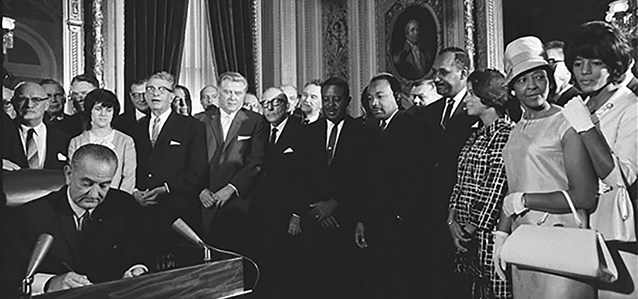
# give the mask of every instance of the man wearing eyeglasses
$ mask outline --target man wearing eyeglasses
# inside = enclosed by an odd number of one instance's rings
[[[5,131],[14,130],[19,134],[8,133],[9,138],[3,142],[3,170],[17,170],[22,168],[43,169],[61,169],[67,162],[66,155],[70,138],[68,134],[60,129],[46,125],[43,120],[50,103],[44,88],[39,84],[31,82],[23,82],[16,87],[12,101],[17,114],[14,127],[4,128]]]
[[[70,136],[74,136],[78,134],[82,131],[82,125],[79,117],[74,118],[70,115],[64,113],[64,109],[66,102],[66,95],[63,87],[61,83],[53,79],[43,79],[39,83],[44,89],[47,94],[50,104],[46,112],[44,120],[45,124],[50,126],[59,128],[67,132]]]
[[[149,114],[150,110],[145,98],[146,87],[147,79],[138,79],[131,84],[129,91],[129,95],[132,103],[135,109],[134,113],[125,113],[121,114],[114,119],[113,124],[114,127],[130,136],[132,136],[134,132],[136,124],[138,121]]]
[[[202,222],[204,230],[204,241],[211,245],[216,246],[246,254],[250,247],[252,241],[249,237],[248,211],[254,188],[255,180],[262,166],[265,152],[265,146],[268,135],[267,123],[262,116],[256,113],[242,108],[248,87],[248,82],[241,74],[234,72],[227,72],[220,75],[218,84],[220,91],[219,108],[211,106],[206,111],[201,120],[205,124],[208,150],[208,175],[209,181],[205,183],[206,188],[200,189],[199,197],[202,209]]]
[[[170,229],[170,225],[177,217],[181,217],[190,224],[194,226],[197,220],[198,207],[195,190],[200,185],[206,169],[206,152],[204,126],[196,120],[173,112],[171,108],[171,101],[175,96],[173,92],[176,83],[173,75],[163,71],[152,75],[146,84],[145,91],[145,98],[150,109],[150,114],[142,118],[136,125],[134,137],[137,156],[136,187],[132,195],[142,208],[141,221],[145,232],[144,243],[149,246],[146,251],[149,256],[160,257],[175,253],[176,245],[184,240]]]

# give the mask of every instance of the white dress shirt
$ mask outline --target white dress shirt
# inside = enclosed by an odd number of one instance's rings
[[[171,112],[171,109],[166,109],[168,110],[164,112],[158,116],[155,116],[152,112],[150,115],[149,128],[148,126],[149,137],[152,138],[153,134],[152,135],[155,118],[159,118],[160,119],[158,125],[159,126],[158,133],[161,133],[163,127],[165,123]]]
[[[220,119],[223,132],[223,137],[224,141],[225,141],[232,123],[236,115],[239,110],[229,114],[227,113],[222,109],[220,109],[220,115],[221,119]]]
[[[338,144],[339,137],[343,127],[344,121],[345,120],[341,120],[336,126],[337,126],[337,137],[336,137],[334,146],[332,151],[334,157],[334,153],[336,153],[336,149]],[[327,123],[327,128],[326,143],[326,148],[328,148],[330,136],[330,134],[332,130],[335,125],[331,120],[325,119]]]

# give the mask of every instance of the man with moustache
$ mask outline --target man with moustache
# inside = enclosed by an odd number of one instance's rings
[[[208,244],[235,251],[245,254],[249,251],[251,246],[249,218],[248,214],[255,185],[255,181],[262,166],[265,153],[266,141],[268,137],[268,125],[262,116],[254,112],[242,108],[248,87],[248,83],[244,76],[235,72],[227,72],[220,75],[218,84],[220,91],[219,108],[210,106],[201,119],[206,128],[206,139],[208,151],[208,174],[207,178],[200,187],[198,192],[201,205],[202,223],[204,230],[204,241]]]
[[[3,140],[2,146],[3,164],[3,170],[17,170],[21,168],[42,169],[61,169],[66,164],[68,159],[66,155],[70,138],[68,134],[60,129],[46,125],[43,120],[50,103],[49,99],[42,85],[31,82],[22,82],[16,88],[11,102],[17,112],[16,120],[7,127],[2,129],[6,132],[7,139]]]
[[[399,109],[398,98],[401,88],[400,82],[392,75],[387,73],[379,73],[372,78],[368,87],[371,109],[375,118],[380,121],[376,141],[372,147],[371,158],[366,172],[364,201],[360,206],[359,218],[354,231],[355,242],[361,248],[367,250],[370,266],[370,291],[367,297],[378,298],[411,298],[419,294],[439,294],[444,281],[439,274],[441,270],[439,241],[431,236],[434,219],[430,218],[429,210],[433,208],[432,201],[427,195],[428,190],[433,187],[433,177],[437,175],[433,170],[431,158],[431,145],[430,134],[418,120],[415,115]]]
[[[256,244],[255,254],[263,276],[256,294],[264,298],[293,298],[299,294],[291,289],[298,286],[298,269],[299,247],[298,238],[292,237],[298,233],[289,229],[289,220],[292,216],[293,204],[298,195],[293,190],[294,183],[298,177],[299,153],[300,139],[303,128],[299,119],[288,113],[288,101],[284,92],[280,88],[272,87],[264,91],[260,104],[263,109],[263,114],[269,124],[269,134],[264,162],[256,183],[254,200],[254,204],[251,208],[255,223],[253,231]]]
[[[57,127],[65,131],[70,135],[75,133],[82,129],[82,125],[79,118],[72,118],[72,115],[67,115],[64,111],[66,100],[66,95],[63,87],[60,82],[53,79],[42,79],[39,83],[44,89],[49,99],[50,103],[48,110],[46,112],[46,117],[44,118],[44,122],[51,127]]]
[[[125,113],[121,114],[114,119],[113,123],[113,127],[121,131],[130,136],[132,136],[134,132],[136,124],[139,120],[146,116],[151,112],[145,97],[145,92],[147,79],[137,79],[131,85],[129,91],[129,96],[134,107],[135,108],[134,113]]]
[[[34,295],[90,285],[101,282],[140,275],[149,270],[141,264],[133,265],[141,259],[135,243],[135,227],[132,216],[136,208],[134,201],[129,194],[109,187],[117,166],[117,158],[114,152],[105,146],[93,144],[88,144],[78,148],[69,164],[64,167],[66,186],[41,198],[32,201],[8,213],[7,225],[2,238],[3,250],[1,256],[0,296],[4,298],[12,298],[16,296],[28,264],[30,255],[40,234],[47,233],[55,238],[50,248],[36,272],[31,287]]]
[[[290,227],[299,226],[303,245],[302,268],[302,280],[308,284],[307,288],[318,285],[311,294],[305,294],[310,298],[353,298],[359,288],[353,280],[353,271],[359,268],[355,261],[355,248],[352,243],[352,233],[355,223],[354,209],[362,199],[365,170],[373,133],[360,122],[347,115],[347,108],[351,100],[348,82],[340,78],[332,77],[321,84],[322,118],[306,127],[302,137],[300,158],[304,170],[297,185],[294,213],[290,221]]]
[[[463,99],[467,92],[467,78],[470,72],[470,62],[468,54],[460,48],[451,47],[443,49],[435,59],[432,68],[437,93],[442,97],[425,108],[422,116],[432,134],[432,157],[434,161],[434,168],[433,172],[437,174],[434,178],[433,188],[427,197],[432,206],[428,211],[428,217],[433,220],[432,228],[430,237],[441,241],[437,243],[443,250],[439,260],[443,263],[440,276],[447,277],[447,281],[460,281],[457,277],[452,276],[454,247],[449,234],[449,230],[445,225],[448,212],[448,204],[457,176],[457,159],[462,147],[478,125],[478,118],[474,116],[468,116],[464,109]],[[449,290],[455,297],[462,296],[453,292],[461,289],[448,283]]]
[[[320,116],[321,108],[321,80],[316,79],[309,82],[305,85],[301,97],[301,109],[303,113],[302,118],[302,124],[307,125],[312,123],[318,120]]]
[[[175,253],[175,246],[184,240],[172,231],[170,225],[177,217],[181,217],[192,226],[196,228],[199,221],[196,188],[200,185],[206,171],[206,151],[204,126],[199,121],[173,112],[171,108],[171,102],[174,97],[175,79],[172,74],[162,71],[152,75],[146,83],[145,96],[151,113],[137,122],[134,137],[137,155],[136,188],[133,193],[134,198],[142,208],[141,219],[145,229],[144,242],[148,247],[146,251],[150,257],[165,256]]]

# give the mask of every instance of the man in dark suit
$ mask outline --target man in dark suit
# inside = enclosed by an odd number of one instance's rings
[[[17,86],[12,101],[17,113],[16,121],[12,123],[7,122],[7,127],[3,129],[7,134],[2,144],[3,170],[16,170],[21,168],[44,169],[62,169],[67,162],[67,152],[70,138],[68,134],[60,129],[48,126],[42,121],[49,104],[49,99],[41,85],[31,82],[23,82]]]
[[[44,123],[51,127],[56,127],[61,129],[66,132],[72,137],[78,134],[82,129],[82,124],[80,118],[74,118],[70,115],[64,113],[64,108],[66,101],[66,96],[65,91],[61,83],[53,79],[42,79],[39,83],[44,89],[49,99],[50,103],[49,107],[46,112]]]
[[[373,147],[370,161],[365,180],[365,195],[355,232],[355,241],[361,249],[367,248],[371,287],[368,297],[379,298],[409,298],[424,294],[440,294],[441,288],[439,254],[439,241],[431,238],[432,224],[428,211],[432,208],[432,199],[427,196],[427,192],[432,186],[432,177],[439,175],[433,172],[430,149],[432,144],[429,133],[413,114],[398,108],[398,94],[401,89],[399,81],[390,74],[382,73],[372,78],[368,88],[372,113],[379,121],[378,135]]]
[[[348,83],[341,78],[330,78],[321,85],[322,112],[325,117],[307,126],[302,138],[301,159],[304,170],[297,185],[299,189],[295,199],[295,213],[291,220],[291,227],[296,223],[301,223],[301,237],[303,245],[302,277],[308,288],[313,288],[313,292],[306,294],[309,298],[353,298],[361,288],[353,280],[353,270],[359,268],[355,261],[356,248],[352,242],[352,233],[355,223],[354,209],[361,200],[367,155],[371,146],[372,132],[360,122],[347,115],[347,108],[351,100]]]
[[[439,241],[441,248],[445,248],[444,254],[440,257],[441,261],[447,261],[443,267],[447,275],[454,275],[449,272],[453,269],[453,257],[454,249],[447,226],[445,225],[448,211],[448,205],[452,190],[457,178],[457,160],[461,149],[469,137],[478,126],[478,118],[474,116],[468,116],[465,110],[463,100],[467,93],[467,78],[469,74],[470,61],[467,53],[462,49],[451,47],[442,50],[436,58],[432,68],[435,78],[436,92],[442,96],[439,100],[426,107],[422,116],[428,127],[433,133],[433,154],[436,177],[429,198],[432,202],[432,210],[427,214],[434,220],[433,229],[431,237]],[[450,276],[449,281],[457,281],[457,285],[448,285],[451,292],[463,289],[458,278]],[[458,294],[452,297],[462,297],[467,296]]]
[[[133,113],[122,113],[113,120],[113,127],[118,130],[128,135],[133,136],[137,122],[151,112],[145,98],[145,94],[147,79],[138,79],[131,84],[129,91],[129,96],[134,107]]]
[[[174,76],[163,71],[150,76],[146,86],[145,98],[151,111],[150,115],[144,117],[137,123],[134,137],[137,155],[136,188],[133,193],[134,198],[143,207],[142,213],[147,231],[145,235],[150,253],[158,255],[167,255],[174,252],[174,246],[183,240],[171,230],[170,225],[177,217],[183,217],[191,226],[196,227],[199,219],[197,211],[198,206],[196,189],[200,184],[206,170],[206,151],[204,126],[197,120],[174,113],[171,108],[171,101],[174,97],[173,91],[175,84]]]
[[[113,151],[101,145],[89,144],[78,148],[70,164],[64,169],[67,186],[46,196],[28,203],[10,212],[3,236],[1,260],[2,276],[0,280],[3,298],[16,296],[28,264],[30,255],[40,234],[46,233],[53,236],[54,241],[36,273],[32,285],[33,294],[63,290],[126,277],[138,276],[148,270],[144,265],[134,263],[140,260],[135,244],[135,227],[132,215],[137,207],[129,194],[109,187],[117,166],[117,157]]]
[[[208,180],[203,183],[205,187],[200,189],[199,196],[202,208],[202,222],[204,230],[204,240],[207,244],[244,253],[248,251],[252,240],[249,239],[249,221],[248,212],[256,178],[263,163],[266,140],[268,136],[267,124],[263,117],[256,113],[242,108],[248,86],[247,80],[240,73],[228,72],[220,76],[218,85],[220,90],[219,108],[211,106],[200,119],[205,124],[208,152]]]
[[[293,210],[293,200],[298,199],[293,187],[298,175],[296,171],[299,162],[299,150],[302,127],[299,118],[287,113],[289,103],[285,94],[280,88],[273,87],[265,90],[262,96],[261,106],[265,117],[269,124],[269,135],[264,162],[256,183],[255,192],[251,209],[251,217],[254,221],[253,230],[256,246],[254,253],[263,275],[256,293],[263,298],[293,298],[299,294],[291,289],[299,286],[298,263],[300,243],[298,239],[288,232],[288,226]]]

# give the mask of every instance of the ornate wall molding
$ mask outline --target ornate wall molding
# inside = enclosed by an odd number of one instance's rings
[[[339,0],[322,0],[322,23],[324,42],[323,47],[324,69],[324,77],[330,77],[334,76],[343,78],[348,82],[350,78],[349,69],[349,45],[348,34],[349,30],[348,21],[348,2]]]
[[[105,45],[104,32],[104,8],[102,0],[93,0],[92,6],[92,10],[93,20],[92,24],[94,35],[94,40],[92,52],[95,59],[93,71],[100,85],[101,86],[105,86],[104,73],[104,66],[105,62],[104,57],[104,50]]]
[[[252,37],[253,59],[254,70],[255,80],[255,89],[258,94],[263,90],[263,83],[261,63],[262,51],[262,32],[261,27],[262,22],[261,13],[261,0],[253,0],[251,4],[251,12],[252,18],[251,31]]]
[[[83,9],[81,0],[65,0],[63,7],[63,17],[65,25],[63,28],[63,41],[64,58],[63,85],[69,86],[72,78],[77,75],[83,72],[84,68],[84,55],[83,51],[84,47],[83,28]]]
[[[503,31],[502,0],[485,0],[483,1],[476,1],[476,5],[474,11],[477,20],[475,38],[477,48],[486,50],[475,53],[476,67],[503,69],[503,56],[504,48]]]

